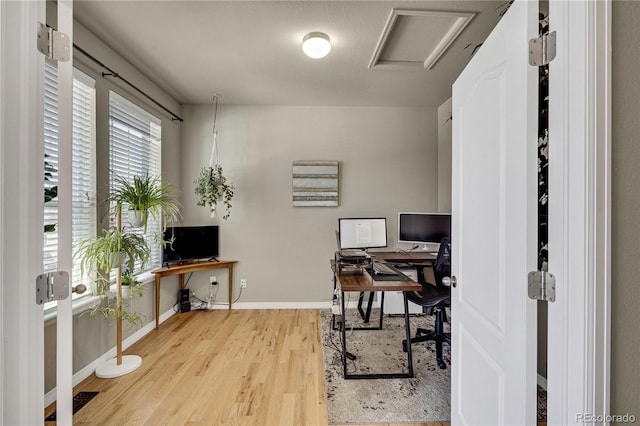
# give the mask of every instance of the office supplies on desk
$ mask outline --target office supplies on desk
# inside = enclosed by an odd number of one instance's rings
[[[377,274],[396,275],[400,274],[400,272],[394,269],[389,265],[385,263],[377,261],[374,261],[372,264],[374,273]]]

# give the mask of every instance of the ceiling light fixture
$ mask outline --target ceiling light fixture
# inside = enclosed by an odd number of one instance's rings
[[[318,59],[326,56],[330,52],[331,48],[330,40],[328,35],[324,33],[320,32],[311,32],[304,36],[302,46],[304,53],[311,58]]]

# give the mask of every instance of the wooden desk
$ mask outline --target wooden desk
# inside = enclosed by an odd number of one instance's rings
[[[437,253],[419,250],[421,251],[372,251],[368,252],[372,260],[382,261],[396,265],[403,265],[415,267],[418,275],[418,282],[423,283],[427,282],[434,282],[433,277],[428,281],[424,275],[423,266],[432,265],[437,257]],[[362,306],[365,295],[361,291],[358,302],[358,309],[365,322],[369,322],[370,313],[372,308],[373,298],[374,293],[370,292],[365,313]]]
[[[234,260],[221,261],[205,261],[181,264],[162,268],[152,271],[155,275],[155,315],[156,329],[158,329],[159,324],[160,286],[161,278],[166,276],[175,275],[179,275],[180,289],[184,289],[185,285],[184,274],[204,270],[224,268],[228,269],[229,308],[229,311],[232,307],[233,291],[233,265],[238,262]]]
[[[395,373],[371,374],[348,374],[347,369],[346,355],[347,353],[346,341],[345,306],[344,292],[374,292],[378,291],[382,292],[382,296],[380,312],[380,328],[382,328],[382,323],[384,304],[384,291],[402,291],[404,296],[404,313],[406,340],[410,342],[411,334],[409,320],[409,316],[408,301],[406,292],[415,291],[421,291],[422,287],[420,284],[412,280],[398,281],[376,281],[366,270],[361,274],[341,274],[332,259],[331,264],[334,274],[334,282],[341,293],[341,310],[343,318],[341,328],[342,337],[343,365],[343,374],[345,379],[384,378],[413,378],[412,352],[410,343],[407,347],[408,372]],[[372,328],[362,328],[370,330]]]
[[[396,252],[382,252],[370,251],[369,254],[374,260],[383,260],[389,263],[430,263],[434,262],[437,256],[437,253],[422,251]]]

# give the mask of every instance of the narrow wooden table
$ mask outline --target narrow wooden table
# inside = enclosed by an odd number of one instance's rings
[[[404,298],[404,312],[406,340],[409,342],[411,337],[409,318],[408,301],[406,292],[413,291],[422,291],[422,286],[413,280],[395,281],[388,280],[380,281],[375,280],[366,269],[362,274],[341,274],[336,266],[332,259],[331,264],[334,274],[334,282],[341,293],[341,304],[342,320],[341,331],[342,335],[343,367],[343,374],[345,379],[395,378],[413,378],[412,350],[410,344],[407,344],[407,352],[408,372],[392,373],[352,374],[347,372],[347,364],[346,359],[347,349],[346,344],[345,301],[344,292],[374,292],[378,291],[382,292],[382,296],[380,312],[380,330],[382,327],[382,320],[384,312],[384,292],[389,291],[402,291]],[[374,328],[360,328],[360,330],[371,330]]]
[[[197,261],[165,267],[152,271],[155,275],[155,315],[156,329],[158,329],[159,323],[160,295],[160,285],[162,277],[173,275],[179,275],[180,289],[184,289],[185,285],[184,274],[204,270],[224,268],[228,269],[229,309],[230,311],[232,307],[233,293],[233,265],[238,262],[234,260],[223,260],[219,261]]]

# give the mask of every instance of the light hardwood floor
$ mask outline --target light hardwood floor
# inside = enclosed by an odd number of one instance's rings
[[[101,392],[74,416],[74,425],[136,425],[327,425],[327,407],[320,335],[318,324],[320,320],[318,310],[217,310],[176,314],[127,350],[124,354],[137,354],[143,357],[143,365],[131,374],[113,379],[101,379],[91,376],[76,387],[74,393],[81,391]],[[54,411],[55,405],[45,409],[45,416]],[[422,426],[443,426],[442,422]]]

